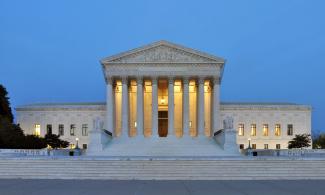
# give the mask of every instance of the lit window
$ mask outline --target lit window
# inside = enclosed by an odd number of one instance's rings
[[[137,126],[137,122],[135,120],[134,125],[135,129]]]
[[[276,124],[275,127],[275,136],[280,136],[281,134],[281,125],[280,124]]]
[[[264,149],[268,149],[268,144],[264,144]]]
[[[263,136],[268,136],[269,128],[268,129],[268,124],[263,124]]]
[[[35,124],[34,127],[34,135],[36,136],[40,136],[40,124]]]
[[[238,133],[239,136],[244,136],[244,124],[239,124]]]
[[[48,135],[52,134],[52,125],[51,124],[47,124],[46,128],[46,132]]]
[[[151,81],[144,81],[144,83],[145,89],[144,87],[145,92],[152,92],[152,88]]]
[[[178,81],[178,80],[174,82],[174,92],[181,92],[181,81]]]
[[[276,144],[276,149],[281,149],[281,145],[280,144]]]
[[[71,124],[70,127],[70,135],[73,136],[75,135],[75,124]]]
[[[292,124],[288,124],[287,129],[287,134],[288,136],[292,136],[293,134],[293,125]]]
[[[88,136],[88,125],[86,124],[82,124],[82,136]]]
[[[256,136],[256,124],[251,124],[251,136]]]
[[[256,144],[252,144],[252,149],[256,149]]]
[[[63,124],[59,124],[59,131],[58,132],[60,136],[63,136],[64,134],[64,125]]]

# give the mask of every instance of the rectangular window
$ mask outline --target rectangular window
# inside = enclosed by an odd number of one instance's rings
[[[82,136],[88,136],[88,125],[86,124],[82,124]]]
[[[256,149],[256,144],[252,144],[252,149]]]
[[[288,124],[287,127],[287,134],[288,136],[292,136],[293,134],[293,125],[292,124]]]
[[[263,124],[263,136],[268,136],[268,130],[269,132],[268,124]]]
[[[240,149],[244,149],[244,144],[240,144],[239,147]]]
[[[280,136],[281,134],[281,125],[280,124],[276,124],[275,127],[275,136]]]
[[[40,124],[35,124],[34,127],[34,133],[32,133],[36,136],[40,136],[40,130],[41,132],[40,128]]]
[[[46,132],[48,135],[52,134],[52,125],[51,124],[47,124],[46,128]]]
[[[87,149],[87,144],[84,144],[82,145],[83,149]]]
[[[281,149],[281,145],[280,144],[276,144],[276,149]]]
[[[73,136],[75,135],[75,124],[71,124],[70,127],[70,135]]]
[[[238,135],[240,136],[244,136],[244,124],[239,124],[238,131]]]
[[[264,144],[264,149],[268,149],[268,144]]]
[[[64,125],[63,124],[59,124],[58,131],[59,135],[62,136],[64,135]]]
[[[256,124],[251,124],[251,136],[256,136]]]

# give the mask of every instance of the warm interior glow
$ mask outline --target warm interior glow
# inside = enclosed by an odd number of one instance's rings
[[[281,134],[281,125],[280,124],[276,124],[275,129],[275,136],[280,136]]]
[[[268,136],[268,126],[269,125],[265,124],[263,126],[263,136]]]
[[[165,104],[166,102],[166,101],[163,96],[160,101],[161,104]]]
[[[35,124],[34,127],[34,135],[39,136],[40,136],[40,124]]]
[[[256,124],[251,124],[251,136],[256,136]]]
[[[135,120],[134,124],[134,127],[137,127],[137,122]]]
[[[239,136],[243,136],[244,134],[244,124],[239,124],[238,134]]]

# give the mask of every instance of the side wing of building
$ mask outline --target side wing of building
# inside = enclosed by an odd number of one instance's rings
[[[249,143],[248,139],[250,139],[251,147],[258,149],[286,149],[290,140],[297,134],[302,134],[304,133],[311,134],[311,108],[310,106],[285,103],[221,103],[221,119],[224,119],[227,115],[233,117],[234,121],[234,127],[237,131],[237,143],[240,148],[247,148]]]
[[[43,136],[50,131],[54,134],[60,135],[62,139],[69,141],[72,146],[76,143],[76,138],[80,139],[79,140],[79,146],[87,149],[89,131],[93,129],[93,120],[99,117],[103,121],[105,121],[106,112],[105,103],[71,103],[67,104],[34,104],[18,107],[16,108],[17,114],[17,122],[24,131],[25,134],[31,134]]]

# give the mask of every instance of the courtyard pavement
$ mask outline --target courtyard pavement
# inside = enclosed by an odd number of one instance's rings
[[[255,181],[153,181],[143,181],[133,180],[125,181],[103,180],[41,180],[5,179],[0,179],[0,195],[40,195],[44,194],[49,195],[75,195],[73,194],[84,195],[88,194],[95,195],[110,195],[157,195],[155,194],[170,195],[174,194],[181,195],[215,195],[219,194],[224,195],[240,194],[273,195],[285,195],[289,194],[302,195],[318,195],[325,194],[325,180],[295,180]]]

